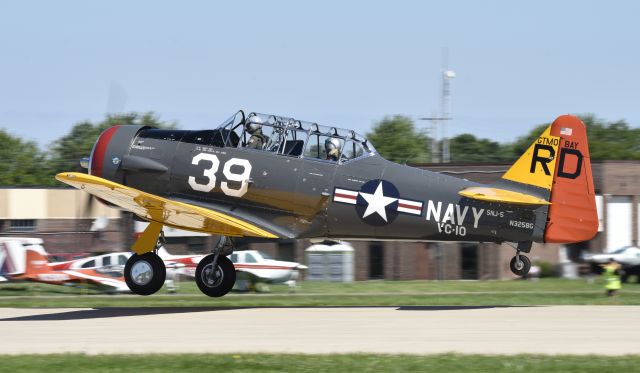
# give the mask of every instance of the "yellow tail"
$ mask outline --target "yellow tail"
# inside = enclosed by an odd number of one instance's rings
[[[542,188],[551,191],[555,174],[556,162],[556,157],[560,143],[560,137],[551,135],[551,129],[553,125],[550,125],[531,145],[527,150],[511,167],[503,176],[503,179],[509,180]]]

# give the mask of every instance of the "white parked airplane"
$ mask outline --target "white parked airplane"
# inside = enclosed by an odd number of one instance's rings
[[[295,286],[296,281],[299,277],[299,271],[307,268],[307,266],[294,262],[276,260],[264,252],[255,250],[246,250],[242,251],[236,251],[228,257],[234,264],[237,275],[237,281],[245,281],[255,285],[257,283],[268,283],[272,284],[281,283],[285,283],[291,286]],[[206,255],[172,255],[162,246],[158,251],[158,255],[167,263],[174,262],[182,265],[176,273],[191,277],[195,277],[195,270],[199,262]]]
[[[239,289],[248,289],[250,284],[254,289],[257,283],[275,284],[284,283],[294,288],[299,277],[299,271],[308,267],[296,262],[281,261],[273,259],[266,253],[256,250],[236,251],[229,257],[234,264],[236,270]],[[115,252],[62,262],[48,263],[49,270],[58,271],[88,269],[100,269],[111,268],[115,270],[121,270],[132,253],[128,252]],[[170,290],[175,286],[173,280],[176,274],[194,277],[197,265],[205,255],[172,255],[163,247],[159,247],[158,254],[165,263],[167,271],[167,286]],[[10,246],[17,246],[17,243],[6,243]],[[24,272],[24,263],[20,272]],[[2,258],[2,251],[0,251],[0,261]],[[43,248],[41,253],[46,254]],[[38,242],[33,242],[34,246]]]
[[[255,288],[256,283],[268,283],[270,284],[283,283],[287,284],[290,288],[295,288],[296,282],[299,277],[299,271],[309,268],[297,262],[281,261],[274,259],[264,252],[255,250],[234,251],[229,257],[234,264],[237,275],[236,283],[240,289],[247,288],[249,283]]]
[[[630,276],[635,275],[637,283],[640,283],[640,248],[633,246],[624,246],[609,252],[598,254],[587,254],[583,255],[584,261],[591,264],[591,270],[596,273],[600,273],[602,270],[602,266],[607,263],[612,259],[621,264],[622,266],[622,274],[621,279],[623,282],[627,282]]]
[[[49,267],[54,270],[81,269],[89,269],[121,266],[123,268],[131,254],[130,252],[115,252],[105,254],[61,262],[49,263]]]
[[[133,253],[129,252],[114,252],[105,254],[67,261],[54,263],[50,263],[49,266],[52,270],[67,270],[88,269],[105,270],[109,269],[117,271],[123,272],[126,262]],[[181,271],[188,265],[180,263],[183,261],[183,257],[173,256],[163,257],[163,253],[168,254],[164,248],[160,248],[159,253],[165,263],[167,275],[166,274],[165,284],[168,290],[172,292],[176,290],[175,277],[176,274],[183,274]],[[171,257],[178,260],[172,260],[168,258]],[[184,256],[190,258],[196,256]]]
[[[607,263],[612,259],[623,265],[631,266],[640,265],[640,248],[632,246],[624,246],[609,252],[598,254],[587,254],[583,257],[585,261],[598,264],[602,264]]]

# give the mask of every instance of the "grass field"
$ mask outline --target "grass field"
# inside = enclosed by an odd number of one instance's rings
[[[626,284],[618,298],[605,298],[602,283],[597,280],[592,283],[581,280],[543,279],[539,281],[376,281],[343,284],[303,282],[295,293],[289,293],[285,286],[270,286],[270,292],[261,294],[233,293],[218,299],[209,298],[201,294],[192,282],[182,282],[178,294],[167,294],[164,289],[158,294],[147,297],[131,295],[104,295],[82,289],[29,283],[13,284],[0,284],[0,307],[266,307],[311,306],[378,306],[447,305],[458,306],[535,305],[578,305],[582,304],[611,305],[640,305],[640,284]],[[318,355],[282,354],[180,354],[146,355],[107,355],[60,354],[56,355],[0,355],[0,372],[40,372],[44,370],[70,372],[122,372],[126,371],[149,372],[200,372],[204,371],[249,372],[394,372],[418,371],[439,372],[606,372],[613,371],[626,372],[639,371],[640,355],[615,357],[603,356],[564,356],[530,355],[494,356],[451,354],[419,356],[411,355],[357,354]]]
[[[640,284],[626,284],[618,297],[605,298],[603,284],[598,280],[591,283],[584,280],[543,279],[538,281],[372,281],[344,284],[313,282],[303,282],[296,292],[290,294],[286,286],[270,286],[270,293],[232,293],[217,299],[206,297],[200,293],[193,282],[182,282],[177,293],[168,295],[164,289],[156,295],[145,297],[127,294],[121,295],[103,295],[90,290],[68,287],[28,283],[0,284],[0,307],[151,307],[155,306],[168,307],[194,306],[205,307],[241,307],[324,306],[386,306],[439,305],[483,306],[498,305],[640,305]]]
[[[350,354],[340,355],[276,355],[264,354],[242,355],[202,355],[190,354],[134,356],[130,355],[105,355],[91,356],[74,354],[62,355],[36,355],[0,356],[0,371],[13,372],[40,372],[45,369],[54,372],[115,372],[134,371],[138,372],[157,371],[186,372],[218,371],[231,372],[400,372],[418,371],[439,372],[618,372],[637,372],[640,365],[640,356],[605,357],[597,356],[551,356],[529,355],[499,356],[465,355],[448,354],[427,356]]]

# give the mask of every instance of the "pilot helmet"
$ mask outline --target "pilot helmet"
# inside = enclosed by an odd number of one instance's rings
[[[341,146],[340,140],[337,138],[327,138],[325,141],[325,149],[327,153],[331,153],[331,150],[335,149],[339,151]]]
[[[254,115],[247,118],[245,125],[246,130],[251,134],[255,133],[258,130],[262,127],[263,120],[258,116]]]

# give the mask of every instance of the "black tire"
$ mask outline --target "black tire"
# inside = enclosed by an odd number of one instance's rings
[[[520,265],[518,265],[516,256],[514,256],[510,262],[510,268],[513,273],[518,276],[526,276],[529,272],[531,267],[531,263],[530,259],[526,256],[520,254]]]
[[[216,268],[216,277],[213,282],[209,278],[209,274],[211,270],[213,260],[216,254],[210,254],[200,261],[196,269],[195,278],[198,288],[206,295],[212,297],[221,297],[228,293],[234,286],[236,279],[236,275],[235,268],[230,259],[224,256],[219,256]]]
[[[134,254],[127,260],[124,271],[125,282],[131,291],[139,295],[150,295],[155,293],[163,286],[166,275],[166,269],[163,261],[156,253],[149,252],[141,255]],[[139,271],[144,271],[140,273],[132,273],[132,270]]]

